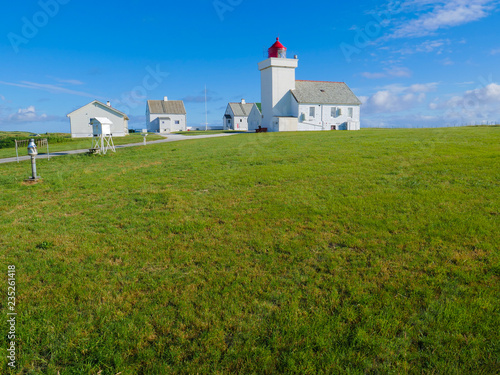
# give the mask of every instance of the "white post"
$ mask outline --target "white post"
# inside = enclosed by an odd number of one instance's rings
[[[209,130],[208,129],[208,122],[207,105],[207,94],[206,83],[205,85],[205,109],[206,119],[205,126],[206,124],[205,131]]]

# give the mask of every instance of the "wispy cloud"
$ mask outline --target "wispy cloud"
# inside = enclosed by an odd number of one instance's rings
[[[59,83],[64,84],[77,85],[81,85],[85,84],[81,81],[76,79],[63,79],[56,77],[50,76],[48,76],[46,77],[54,80]]]
[[[408,38],[428,36],[434,34],[439,30],[458,26],[476,21],[489,16],[492,10],[498,5],[496,0],[443,0],[439,1],[421,0],[407,0],[402,5],[402,9],[409,14],[418,14],[417,18],[409,19],[399,19],[397,23],[389,37],[394,39],[401,38]]]
[[[205,92],[204,90],[195,95],[189,95],[181,99],[185,102],[198,103],[204,103],[205,101]],[[209,90],[207,90],[207,96],[206,98],[207,102],[212,102],[221,100],[222,98],[218,97],[217,93],[213,91]]]
[[[369,79],[377,79],[391,77],[409,77],[412,75],[412,71],[407,68],[401,67],[392,67],[394,68],[390,68],[384,69],[384,72],[365,72],[361,73],[362,76]]]
[[[410,46],[406,46],[394,52],[404,55],[410,55],[420,53],[435,53],[439,55],[446,51],[450,50],[449,46],[453,42],[449,39],[439,39],[435,40],[427,40],[419,44]]]
[[[36,90],[40,90],[52,93],[57,93],[74,95],[86,97],[103,100],[107,99],[87,92],[74,90],[63,87],[50,84],[45,84],[26,81],[22,81],[19,83],[0,81],[0,85],[5,85],[18,87]]]
[[[496,48],[498,49],[492,49],[490,52],[491,55],[495,55],[500,54],[500,48]]]

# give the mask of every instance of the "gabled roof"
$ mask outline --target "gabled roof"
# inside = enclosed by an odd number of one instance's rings
[[[102,124],[103,125],[111,125],[114,123],[111,120],[106,117],[96,117],[91,119],[91,124],[93,124],[94,120]]]
[[[362,103],[344,82],[305,81],[297,80],[295,89],[291,91],[298,103],[324,104],[345,105],[361,105]]]
[[[118,114],[119,115],[123,116],[125,120],[129,120],[128,116],[124,113],[120,111],[97,100],[95,100],[67,114],[67,118],[75,112],[85,107],[86,106],[93,104],[97,104],[101,106]]]
[[[170,100],[166,101],[162,100],[148,100],[147,103],[149,110],[149,114],[176,114],[185,115],[186,112],[183,101]]]
[[[237,103],[229,103],[229,105],[234,115],[234,116],[243,117],[248,117],[254,104],[255,103],[247,103],[243,104],[239,102]]]

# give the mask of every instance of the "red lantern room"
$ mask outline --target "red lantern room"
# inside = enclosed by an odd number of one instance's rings
[[[287,49],[280,43],[279,38],[276,38],[276,42],[268,49],[268,57],[271,58],[286,58],[286,51]]]

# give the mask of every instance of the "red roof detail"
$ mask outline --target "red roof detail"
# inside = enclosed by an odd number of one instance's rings
[[[279,40],[279,36],[278,38],[277,36],[276,41],[271,48],[277,48],[286,49],[283,45]]]
[[[279,36],[277,39],[276,37],[276,41],[268,50],[268,57],[271,58],[278,58],[279,56],[279,50],[287,52],[286,51],[286,47],[284,47],[282,43],[279,40]]]

